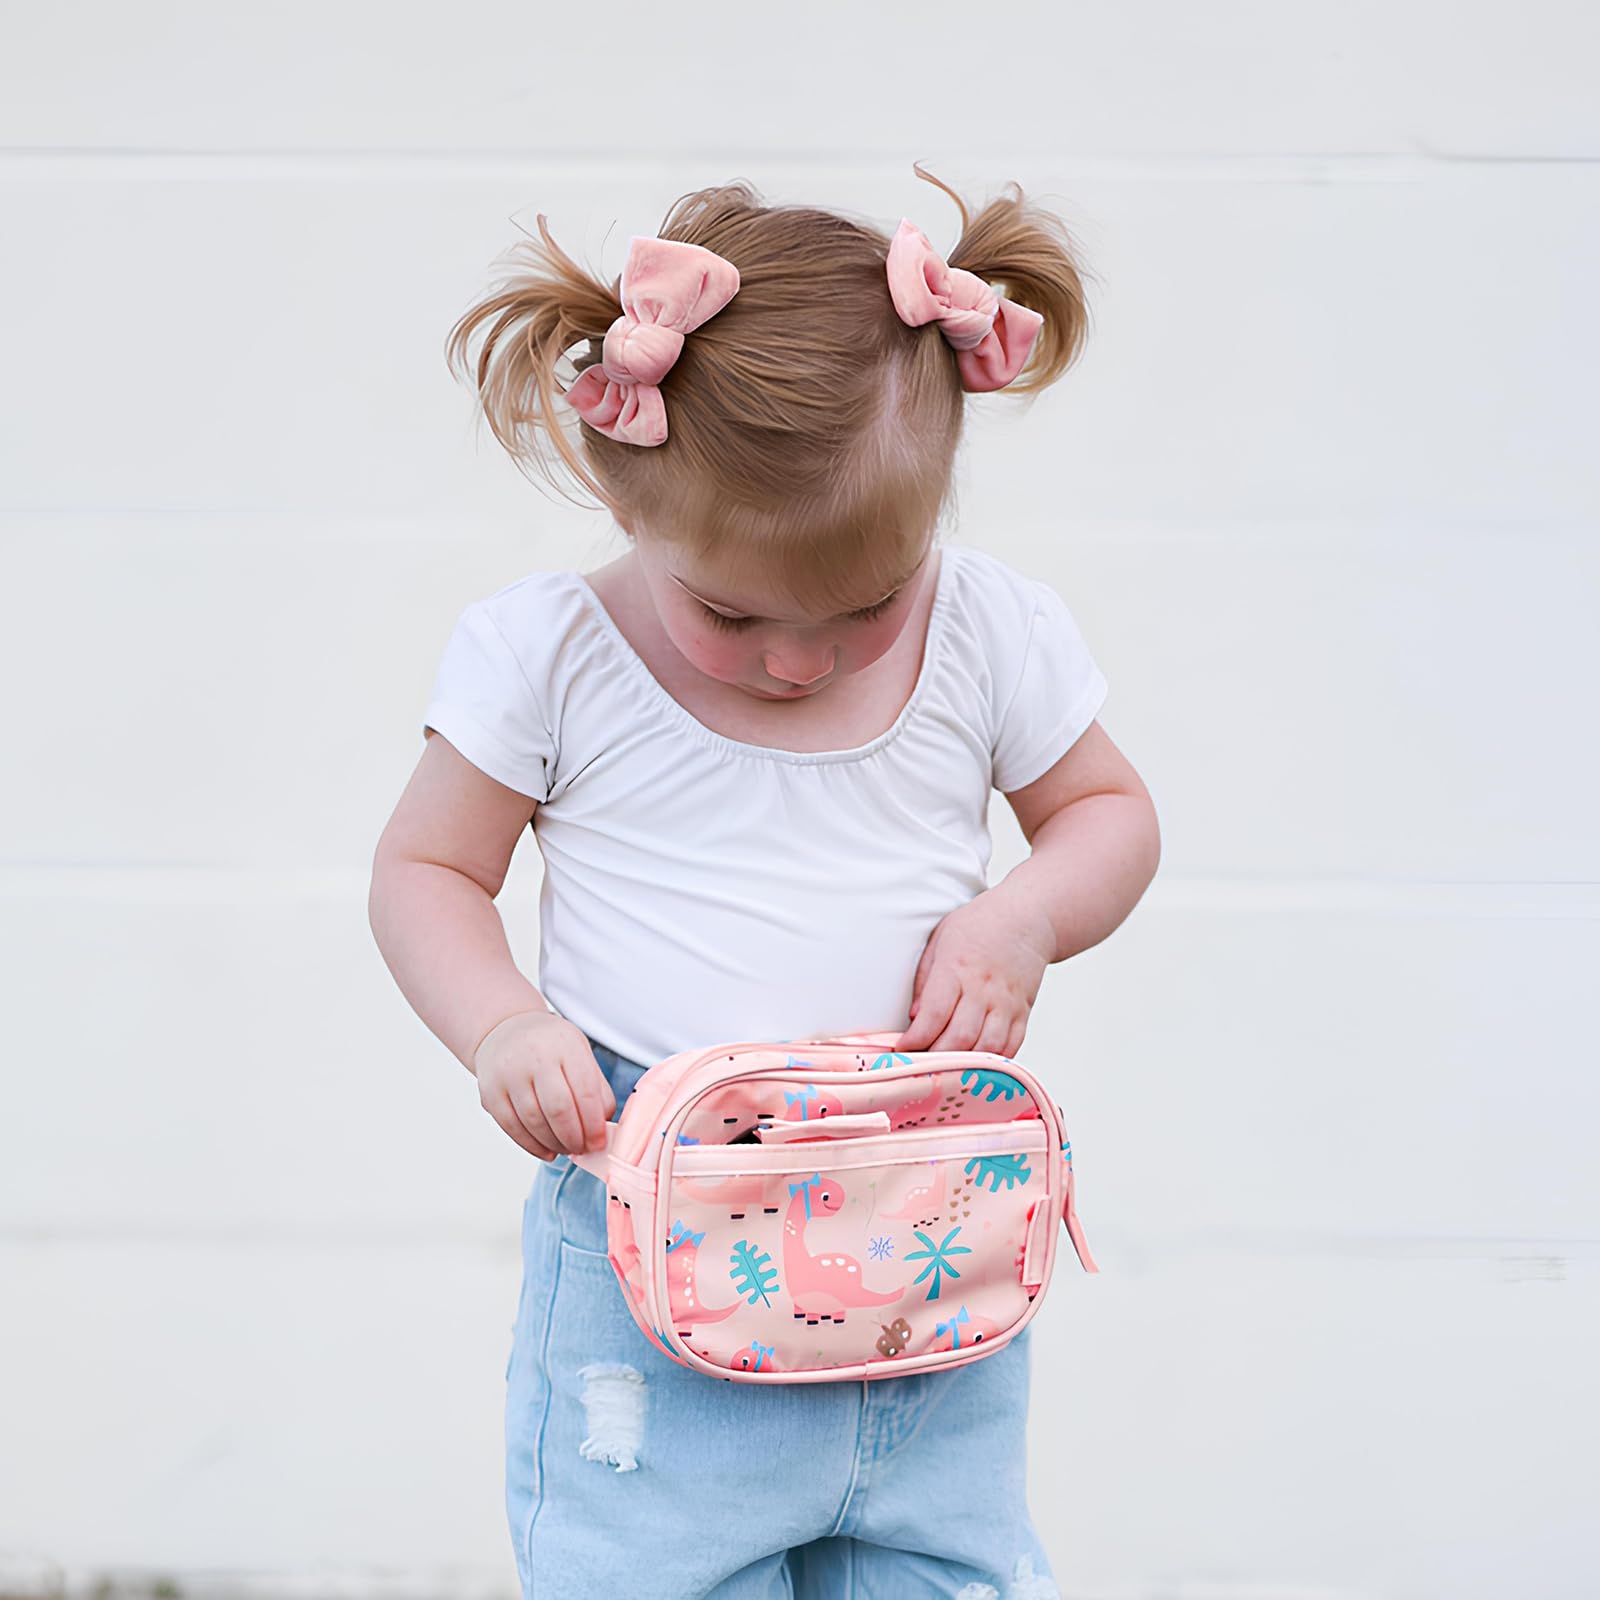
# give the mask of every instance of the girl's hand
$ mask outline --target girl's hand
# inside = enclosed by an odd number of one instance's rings
[[[991,888],[946,915],[936,926],[925,947],[915,974],[909,1026],[894,1048],[898,1050],[985,1050],[1013,1059],[1025,1038],[1026,1024],[1051,955],[1054,936],[1046,918],[1029,915],[1025,902]]]
[[[515,1143],[543,1161],[559,1153],[577,1153],[604,1147],[603,1123],[615,1113],[616,1098],[582,1030],[552,1011],[530,1011],[505,1018],[479,1043],[472,1062],[483,1106]]]

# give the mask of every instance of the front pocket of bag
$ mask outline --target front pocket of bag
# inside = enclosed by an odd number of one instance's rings
[[[1023,1286],[1021,1269],[1030,1217],[1048,1188],[1048,1134],[1042,1122],[1028,1121],[764,1146],[687,1146],[672,1152],[665,1211],[667,1284],[674,1329],[693,1351],[720,1366],[776,1371],[817,1370],[970,1347],[1008,1331],[1026,1312],[1031,1298]]]

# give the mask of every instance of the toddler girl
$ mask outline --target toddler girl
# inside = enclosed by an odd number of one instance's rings
[[[618,286],[597,281],[556,247],[541,215],[534,261],[459,320],[449,358],[473,377],[494,434],[519,462],[568,471],[599,498],[628,537],[626,553],[592,573],[535,570],[459,613],[426,708],[424,752],[376,851],[370,914],[386,963],[423,1021],[475,1075],[483,1108],[537,1163],[523,1215],[524,1272],[506,1380],[507,1511],[524,1595],[638,1600],[1040,1599],[1058,1593],[1028,1510],[1024,1470],[1031,1325],[992,1355],[956,1368],[868,1381],[757,1385],[717,1379],[662,1356],[635,1326],[607,1258],[605,1187],[569,1157],[594,1148],[648,1064],[725,1039],[778,1041],[904,1027],[897,1048],[1019,1052],[1045,968],[1108,936],[1154,875],[1159,834],[1145,786],[1096,721],[1107,684],[1057,592],[971,546],[935,543],[970,391],[1041,391],[1076,358],[1087,325],[1080,273],[1061,224],[1014,194],[990,203],[965,224],[947,263],[909,220],[893,234],[825,209],[764,205],[744,183],[684,196],[654,238],[634,238]],[[493,899],[530,822],[544,859],[538,989],[515,969]],[[989,888],[988,799],[1004,792],[1031,846],[1030,858]],[[578,346],[576,382],[557,384],[557,364]]]

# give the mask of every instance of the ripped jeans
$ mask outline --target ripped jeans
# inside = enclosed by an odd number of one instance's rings
[[[505,1418],[507,1511],[524,1600],[956,1600],[1059,1600],[1049,1564],[1026,1507],[1025,1458],[1031,1326],[989,1357],[952,1369],[875,1380],[763,1385],[732,1382],[679,1366],[653,1347],[633,1321],[606,1255],[606,1197],[602,1182],[563,1155],[537,1166],[522,1218],[523,1277],[508,1367]],[[645,1068],[590,1040],[620,1109]]]

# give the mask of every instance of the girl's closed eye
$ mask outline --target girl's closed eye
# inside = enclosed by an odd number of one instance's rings
[[[727,631],[736,631],[749,627],[755,619],[748,616],[730,616],[702,604],[702,609],[707,618],[716,626]],[[896,591],[870,606],[849,614],[849,620],[865,622],[875,620],[883,615],[899,597],[901,591]]]

